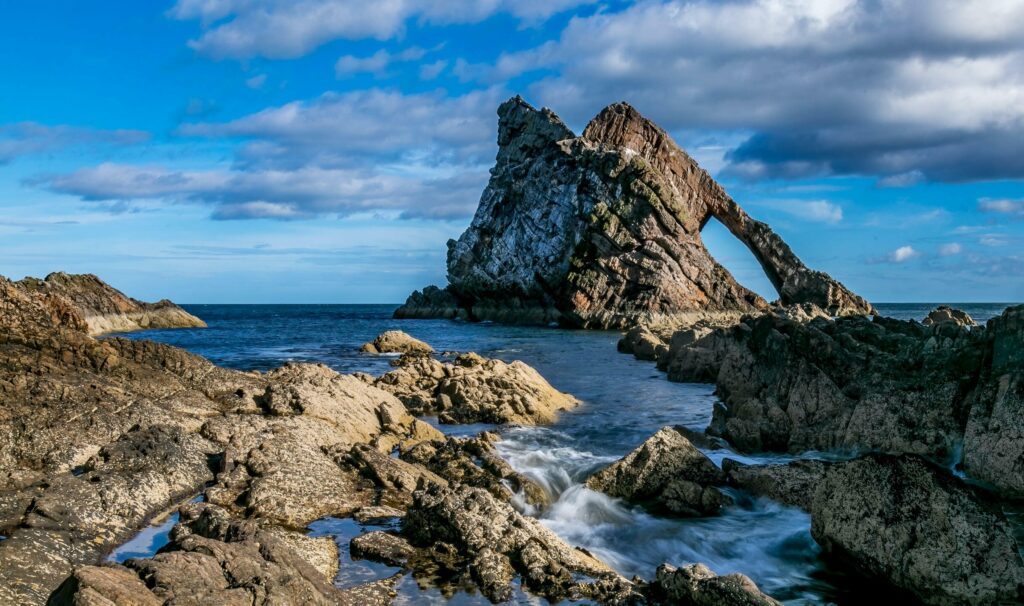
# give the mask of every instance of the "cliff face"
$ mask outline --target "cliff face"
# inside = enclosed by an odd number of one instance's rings
[[[448,289],[417,293],[395,314],[400,317],[451,316],[460,312],[465,318],[523,322],[557,322],[586,327],[604,328],[629,326],[641,319],[681,313],[744,313],[767,307],[767,302],[741,285],[709,254],[700,237],[701,228],[714,216],[750,248],[779,292],[782,304],[812,302],[836,314],[872,312],[871,305],[828,276],[808,269],[766,224],[753,220],[665,132],[624,103],[603,109],[578,138],[551,110],[535,110],[518,96],[499,106],[498,158],[473,221],[458,241],[448,242]]]
[[[166,299],[155,303],[147,303],[128,297],[91,274],[71,274],[56,272],[50,274],[44,279],[26,278],[16,283],[20,288],[54,298],[62,298],[77,312],[85,323],[87,332],[93,336],[107,333],[164,328],[206,327],[203,321]]]

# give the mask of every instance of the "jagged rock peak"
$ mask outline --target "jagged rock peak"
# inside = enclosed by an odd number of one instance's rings
[[[749,313],[767,308],[767,301],[741,285],[711,255],[701,241],[700,230],[715,217],[752,251],[778,292],[782,305],[813,303],[832,315],[873,313],[871,305],[822,272],[811,271],[766,224],[753,220],[667,133],[626,103],[615,103],[601,111],[578,137],[550,109],[537,110],[517,96],[499,106],[498,151],[496,162],[471,225],[458,240],[448,241],[448,289],[414,294],[396,313],[397,317],[461,317],[523,323],[559,323],[583,327],[620,328],[679,313]]]

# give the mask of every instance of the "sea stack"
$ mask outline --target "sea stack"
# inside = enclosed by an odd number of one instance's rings
[[[874,313],[872,305],[826,274],[809,269],[766,224],[753,219],[659,127],[624,102],[607,106],[577,137],[551,110],[534,108],[517,96],[499,106],[498,155],[472,223],[457,241],[449,241],[447,263],[449,285],[444,290],[433,287],[414,293],[396,313],[396,318],[447,317],[525,323],[550,323],[591,328],[625,328],[654,318],[684,314],[743,314],[769,306],[763,298],[739,284],[711,255],[701,240],[701,230],[714,217],[751,250],[778,292],[781,305],[812,303],[834,315]]]

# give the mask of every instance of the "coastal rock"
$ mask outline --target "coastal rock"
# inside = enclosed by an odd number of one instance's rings
[[[752,580],[741,574],[718,576],[706,566],[702,564],[694,564],[678,568],[666,564],[659,567],[651,591],[653,595],[652,604],[685,604],[695,606],[781,606],[780,602],[761,592]]]
[[[434,318],[451,319],[467,319],[465,310],[459,308],[457,299],[447,290],[432,285],[426,287],[421,291],[414,291],[408,298],[405,304],[400,307],[394,314],[395,318],[402,319],[430,319]]]
[[[72,605],[77,606],[115,606],[120,605],[143,606],[161,606],[164,602],[155,596],[140,578],[133,572],[122,566],[81,566],[50,596],[47,605],[52,606]]]
[[[670,350],[668,368],[670,380],[715,382],[722,404],[715,407],[709,433],[722,437],[743,451],[870,450],[914,453],[942,458],[951,456],[961,440],[973,387],[984,356],[975,334],[953,325],[926,327],[918,323],[882,318],[849,317],[798,322],[772,314],[745,318],[733,327],[718,329],[697,341]]]
[[[350,551],[353,558],[367,559],[392,566],[403,567],[416,551],[404,538],[385,531],[373,531],[353,538],[350,543]]]
[[[1024,306],[1016,306],[1008,309],[1001,315],[988,321],[984,332],[983,347],[988,363],[981,372],[965,430],[963,452],[964,470],[970,475],[995,486],[1008,497],[1024,498]]]
[[[371,342],[364,344],[361,348],[362,352],[379,354],[384,353],[423,354],[430,354],[434,352],[433,348],[428,344],[409,335],[402,331],[390,330],[381,334]]]
[[[527,323],[557,323],[594,328],[624,328],[661,317],[694,312],[750,312],[767,306],[762,298],[737,283],[706,249],[699,234],[710,219],[717,219],[752,251],[777,290],[783,304],[813,303],[835,315],[872,312],[871,305],[825,274],[808,269],[766,224],[751,219],[724,190],[659,128],[627,104],[617,103],[602,110],[578,137],[550,110],[536,110],[517,96],[498,107],[498,155],[471,226],[448,249],[448,286],[444,291],[431,287],[432,298],[418,292],[396,313],[396,317],[423,317],[440,308],[442,317],[451,317],[451,298],[469,319]],[[432,302],[443,291],[446,304]]]
[[[638,359],[643,360],[656,361],[668,352],[668,345],[662,338],[655,334],[647,326],[639,326],[631,329],[619,340],[617,348],[620,353],[631,353]]]
[[[203,321],[168,300],[164,300],[154,303],[147,303],[128,297],[91,274],[71,274],[57,272],[47,275],[45,279],[26,278],[17,283],[20,287],[33,292],[66,299],[85,321],[90,335],[162,328],[193,328],[207,326]]]
[[[568,545],[538,521],[524,516],[483,489],[466,486],[445,489],[434,486],[415,493],[414,503],[403,520],[402,533],[414,546],[448,555],[449,561],[442,565],[449,569],[462,570],[468,578],[471,565],[478,571],[473,577],[489,596],[502,596],[497,580],[510,581],[509,567],[522,578],[525,587],[553,601],[565,598],[582,586],[591,584],[578,578],[605,579],[620,578],[609,567],[584,551]],[[415,562],[413,566],[424,566],[425,562]]]
[[[722,471],[677,430],[671,427],[664,427],[619,461],[600,471],[587,480],[587,486],[615,497],[619,497],[677,515],[686,516],[697,516],[715,514],[732,500],[712,485],[724,483],[725,477]]]
[[[573,408],[580,403],[570,395],[557,391],[534,369],[518,360],[509,363],[472,354],[462,354],[453,363],[445,363],[429,358],[402,358],[397,369],[385,374],[375,382],[376,386],[397,396],[415,414],[437,413],[441,423],[482,423],[532,425],[553,423],[558,412]]]
[[[916,457],[874,455],[830,468],[816,490],[812,505],[812,535],[825,552],[852,562],[867,574],[880,577],[896,586],[911,591],[926,604],[981,604],[1014,603],[1024,598],[1024,566],[1007,522],[997,507],[968,486]]]
[[[728,483],[756,495],[766,497],[781,503],[810,511],[816,488],[831,464],[825,461],[806,459],[779,465],[746,465],[728,458],[723,460],[722,467],[726,475]]]
[[[946,305],[940,305],[929,313],[924,319],[922,323],[926,325],[931,325],[949,322],[961,326],[976,326],[977,324],[971,316],[962,310],[956,309]]]

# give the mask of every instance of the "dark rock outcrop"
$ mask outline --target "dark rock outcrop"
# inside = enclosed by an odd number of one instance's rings
[[[671,427],[664,427],[623,458],[587,479],[587,486],[610,495],[646,505],[656,510],[682,516],[699,516],[717,513],[722,506],[732,503],[730,499],[713,485],[724,483],[725,477],[722,471],[677,430]]]
[[[770,465],[745,465],[731,459],[724,459],[722,464],[728,483],[756,495],[766,497],[784,504],[810,511],[815,491],[831,464],[820,460],[798,460],[786,464]]]
[[[826,553],[854,564],[867,574],[879,577],[900,588],[910,591],[926,604],[1011,604],[1024,600],[1024,564],[1007,523],[999,509],[982,495],[917,457],[875,455],[830,467],[816,490],[811,507],[813,536]]]
[[[71,274],[57,272],[47,275],[45,279],[26,278],[17,283],[21,288],[48,296],[65,298],[85,321],[90,335],[151,329],[170,328],[194,328],[207,326],[203,321],[166,299],[155,303],[147,303],[128,297],[91,274]]]
[[[453,316],[452,301],[469,319],[529,323],[557,322],[583,327],[624,328],[652,318],[686,312],[727,313],[754,311],[768,305],[762,298],[738,284],[724,268],[713,259],[701,241],[700,231],[710,219],[717,219],[750,248],[776,288],[783,304],[813,303],[833,314],[872,313],[871,305],[825,274],[808,269],[767,225],[754,220],[662,130],[623,102],[606,107],[578,137],[550,110],[535,110],[518,96],[499,106],[498,156],[472,224],[457,241],[448,242],[448,287],[416,293],[396,313],[396,317]]]
[[[1024,306],[1017,306],[990,320],[984,329],[971,329],[949,321],[928,326],[912,321],[858,317],[796,321],[772,314],[745,318],[735,326],[716,329],[699,338],[674,341],[665,360],[670,380],[715,382],[722,404],[716,406],[709,432],[747,451],[876,451],[917,454],[945,461],[962,451],[964,470],[971,476],[991,484],[1008,497],[1024,496],[1024,367]]]

